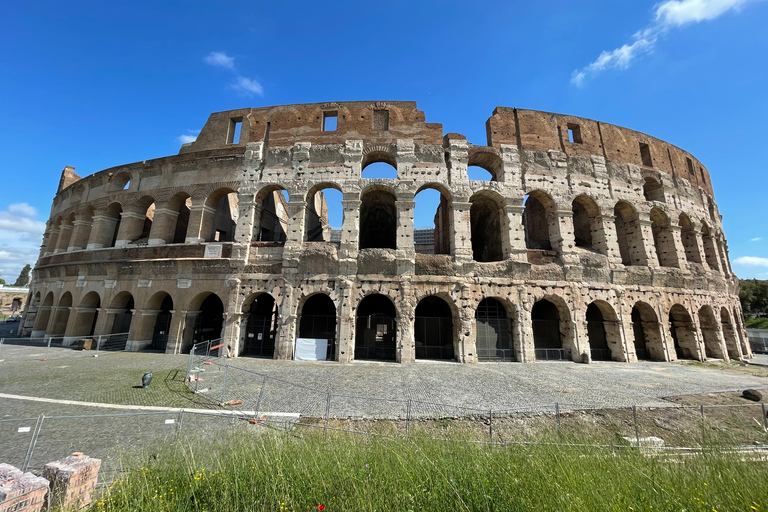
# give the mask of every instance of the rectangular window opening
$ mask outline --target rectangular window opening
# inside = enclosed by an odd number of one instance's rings
[[[692,160],[688,157],[686,157],[687,166],[688,168],[689,174],[693,175],[694,173],[694,169]]]
[[[568,134],[568,138],[570,143],[582,143],[582,138],[579,124],[569,123],[567,124]]]
[[[389,127],[389,110],[374,110],[373,129],[379,131],[387,131]]]
[[[242,118],[231,118],[229,128],[227,139],[227,144],[237,144],[240,142],[242,123]]]
[[[323,115],[323,125],[322,129],[327,132],[330,131],[337,131],[338,116],[337,112],[325,112]]]
[[[702,182],[706,183],[706,179],[704,174],[703,169],[702,167],[699,167],[700,174],[701,176]]]
[[[649,145],[641,142],[639,145],[642,163],[643,166],[649,167],[653,167],[653,163],[652,159]]]

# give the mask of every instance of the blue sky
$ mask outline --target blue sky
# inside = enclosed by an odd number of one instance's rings
[[[768,0],[579,1],[411,2],[256,2],[227,4],[210,2],[13,2],[4,6],[0,35],[0,143],[5,168],[0,189],[0,274],[12,283],[24,263],[33,263],[62,168],[71,164],[83,176],[111,166],[177,153],[182,139],[194,137],[212,111],[277,104],[353,100],[415,100],[430,122],[443,123],[445,132],[461,132],[476,144],[485,144],[484,123],[497,105],[567,113],[633,128],[676,144],[697,156],[710,170],[735,270],[741,278],[768,278],[767,186],[768,136],[764,125],[768,112]]]

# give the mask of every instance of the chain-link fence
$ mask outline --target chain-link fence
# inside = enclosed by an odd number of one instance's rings
[[[17,347],[36,347],[40,350],[31,354],[25,352],[24,357],[38,357],[42,360],[48,360],[49,357],[98,356],[105,353],[126,351],[128,343],[128,332],[108,335],[103,335],[87,337],[74,337],[50,336],[33,338],[29,337],[14,337],[0,338],[0,359],[12,356]]]

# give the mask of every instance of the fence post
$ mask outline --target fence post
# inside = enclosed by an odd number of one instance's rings
[[[766,415],[766,410],[765,403],[763,403],[761,404],[763,420],[764,427],[768,432],[768,418]]]
[[[409,435],[410,418],[411,414],[411,404],[412,400],[410,397],[407,402],[406,423],[406,437],[410,436]]]
[[[177,422],[176,437],[177,439],[179,436],[181,431],[183,419],[184,417],[184,409],[180,409],[178,416]]]
[[[324,430],[323,428],[324,439],[326,438],[329,419],[330,410],[331,402],[331,395],[329,392],[327,395],[325,418]]]
[[[194,356],[195,346],[194,343],[191,349],[188,361],[187,376],[188,379],[190,375],[192,368],[192,363]]]
[[[34,429],[33,433],[23,465],[21,469],[25,472],[28,468],[30,463],[31,463],[32,457],[36,444],[45,416],[43,413],[39,417]]]
[[[493,443],[493,414],[492,410],[493,409],[489,410],[489,441]]]
[[[702,436],[702,446],[704,446],[706,440],[705,437],[706,437],[705,432],[705,421],[704,404],[700,405],[701,422]]]
[[[637,406],[633,404],[633,420],[636,437],[636,440],[638,448],[640,447],[639,436],[639,428],[637,418]]]
[[[51,343],[52,338],[49,337],[44,356],[43,361],[47,361],[48,359],[48,355]]]
[[[93,357],[97,357],[99,354],[100,349],[102,341],[102,335],[99,335],[97,340],[97,344],[95,356]]]
[[[562,440],[561,424],[560,417],[560,410],[559,403],[556,403],[555,406],[557,431],[559,439]]]
[[[221,402],[224,403],[225,399],[225,394],[227,379],[229,365],[228,364],[225,366],[225,370],[223,380],[222,391],[221,398]]]
[[[262,399],[266,385],[267,381],[267,376],[265,375],[263,379],[262,385],[261,388],[257,402],[255,412],[256,418],[257,420],[259,416]]]

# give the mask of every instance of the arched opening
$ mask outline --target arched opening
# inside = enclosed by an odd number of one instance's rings
[[[711,306],[704,306],[698,311],[700,328],[704,344],[705,352],[707,358],[716,358],[721,359],[725,357],[718,333],[718,324]]]
[[[500,196],[478,193],[470,198],[471,208],[470,208],[471,242],[474,260],[480,262],[502,261],[504,257],[502,241],[502,226],[500,206]]]
[[[653,208],[650,213],[650,217],[652,224],[652,230],[656,255],[659,265],[665,267],[677,267],[679,266],[675,244],[672,231],[670,227],[670,221],[668,217],[663,211],[658,208]]]
[[[676,304],[670,310],[669,317],[670,333],[674,343],[674,347],[677,359],[699,359],[699,353],[697,340],[694,326],[690,315],[683,306]]]
[[[483,150],[470,150],[467,169],[468,179],[472,180],[493,181],[503,181],[503,162],[500,156],[495,151],[490,149]]]
[[[192,203],[191,197],[186,192],[180,192],[173,196],[169,202],[169,210],[177,214],[174,221],[169,224],[174,227],[166,234],[162,234],[163,237],[170,235],[169,243],[177,244],[181,244],[185,243],[187,233],[188,229]]]
[[[594,200],[589,197],[584,195],[580,195],[575,198],[572,203],[573,221],[575,245],[581,247],[588,249],[597,249],[596,244],[604,238],[602,234],[602,224],[600,220],[600,211],[598,206]]]
[[[701,228],[702,239],[706,262],[711,270],[719,271],[720,267],[716,252],[714,238],[711,233],[710,229],[706,222],[702,222],[702,230]]]
[[[645,177],[644,180],[643,190],[644,196],[647,201],[665,201],[664,194],[663,186],[655,179],[650,177]]]
[[[165,294],[165,296],[160,304],[159,310],[156,317],[153,329],[151,349],[165,352],[167,346],[173,313],[173,302],[172,298],[169,294]]]
[[[732,311],[733,315],[734,327],[736,331],[740,345],[742,355],[746,358],[750,357],[750,350],[748,344],[748,339],[744,335],[745,333],[743,321],[743,316],[739,309],[734,307]]]
[[[258,229],[256,240],[266,242],[285,243],[287,239],[287,231],[289,220],[288,205],[289,197],[287,192],[283,189],[273,187],[269,187],[258,194],[257,199],[260,203]]]
[[[656,314],[651,306],[642,302],[637,302],[633,308],[631,313],[631,317],[634,339],[634,346],[636,355],[638,360],[647,360],[662,361],[666,360],[659,322]]]
[[[312,188],[307,195],[307,202],[305,222],[305,241],[312,242],[323,242],[340,241],[341,229],[343,222],[342,193],[337,186],[319,185]]]
[[[364,249],[378,248],[385,249],[397,249],[397,221],[396,198],[391,189],[384,187],[375,187],[365,190],[361,198],[360,215],[359,248]]]
[[[525,229],[526,245],[527,249],[548,250],[552,250],[550,231],[550,221],[548,213],[548,206],[553,206],[553,201],[545,193],[537,192],[527,195],[524,202],[523,223]],[[545,206],[544,202],[549,203]]]
[[[76,218],[73,211],[61,225],[57,244],[58,252],[67,252],[68,248],[69,248]]]
[[[99,313],[99,309],[101,306],[101,300],[99,295],[96,291],[91,291],[82,298],[76,310],[76,316],[71,335],[77,337],[89,337],[94,335]]]
[[[455,360],[453,317],[450,306],[441,298],[436,296],[428,296],[420,301],[415,310],[414,338],[415,344],[415,355],[417,359]]]
[[[59,236],[62,225],[65,221],[62,219],[52,219],[49,224],[50,228],[48,232],[48,237],[47,244],[45,250],[45,254],[52,254],[56,251]]]
[[[741,359],[741,354],[739,350],[739,344],[738,337],[727,308],[722,307],[720,311],[720,319],[724,338],[728,354],[731,359]]]
[[[316,347],[314,360],[335,360],[336,320],[336,308],[334,303],[328,295],[320,293],[307,298],[301,309],[298,338],[313,340],[321,340],[326,343],[320,344],[316,342],[312,345]]]
[[[397,179],[398,177],[396,160],[391,154],[385,151],[370,151],[363,156],[361,177],[365,179]]]
[[[132,229],[133,233],[128,233],[127,237],[130,244],[141,245],[147,245],[154,218],[155,210],[155,205],[154,198],[150,197],[145,197],[140,200],[138,207],[144,211],[144,217],[143,222],[138,222],[136,226]]]
[[[224,308],[221,300],[215,293],[210,293],[202,302],[199,308],[199,312],[196,318],[193,333],[193,339],[194,343],[200,343],[206,341],[221,339],[221,334],[223,322],[223,314]]]
[[[115,247],[122,220],[122,214],[123,210],[120,203],[115,202],[108,206],[103,219],[103,231],[104,237],[102,241],[102,247]]]
[[[54,297],[53,292],[48,292],[45,297],[42,303],[38,308],[38,311],[36,317],[34,330],[38,331],[45,331],[47,328],[49,323],[54,301]]]
[[[685,253],[686,261],[689,263],[693,262],[697,263],[701,263],[701,255],[700,255],[695,232],[689,217],[684,213],[679,216],[679,220],[678,224],[681,229],[681,238]]]
[[[52,336],[63,336],[65,333],[71,310],[73,303],[73,301],[71,293],[67,291],[62,295],[56,308],[53,324],[49,334]]]
[[[396,360],[396,308],[389,298],[380,294],[372,294],[364,298],[357,307],[356,321],[355,352],[355,359]]]
[[[203,229],[202,234],[207,237],[205,241],[212,242],[230,242],[234,241],[234,236],[238,214],[239,203],[238,196],[235,192],[230,189],[223,189],[215,192],[206,199],[206,206],[216,210],[210,213],[208,212],[204,213]]]
[[[587,329],[588,338],[590,346],[590,353],[592,360],[601,361],[608,361],[612,360],[612,353],[608,343],[608,336],[604,318],[601,310],[594,302],[588,305],[586,313]]]
[[[503,304],[495,298],[485,298],[479,304],[475,312],[476,336],[476,352],[478,361],[514,361],[515,357],[512,342],[512,322]]]
[[[645,265],[644,251],[637,213],[631,205],[625,201],[621,201],[614,207],[615,226],[620,255],[624,265]]]
[[[450,199],[439,189],[424,185],[415,197],[414,218],[414,240],[415,252],[421,254],[451,254],[451,236],[453,221],[453,213]]]
[[[128,292],[120,292],[113,300],[110,309],[117,310],[114,316],[111,333],[114,334],[118,334],[129,333],[133,317],[133,313],[135,308],[134,299],[132,295]]]
[[[560,327],[561,320],[559,311],[556,305],[547,299],[541,299],[535,303],[532,309],[531,314],[534,342],[534,346],[535,356],[537,360],[565,360],[570,359],[570,355],[563,347],[563,338]]]
[[[275,300],[269,293],[261,293],[251,302],[248,312],[245,337],[241,355],[265,358],[273,358],[275,354],[275,345],[278,327],[278,308]]]
[[[110,180],[109,191],[112,192],[125,190],[129,190],[131,179],[131,175],[126,172],[121,172],[116,175],[111,177]]]

